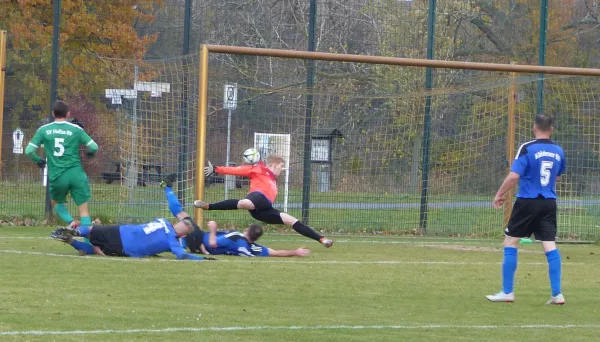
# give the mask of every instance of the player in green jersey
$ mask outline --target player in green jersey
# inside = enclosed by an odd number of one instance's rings
[[[80,158],[79,147],[83,145],[87,146],[89,157],[93,157],[99,147],[93,140],[81,127],[66,120],[70,115],[68,105],[62,101],[57,101],[54,105],[52,110],[55,121],[51,123],[41,126],[27,146],[25,153],[31,159],[41,168],[48,166],[49,189],[53,208],[61,219],[70,224],[73,223],[73,219],[65,205],[68,192],[79,209],[81,224],[85,226],[92,225],[87,203],[91,197],[91,193],[87,175],[84,171]],[[37,148],[44,145],[46,159],[40,158],[36,152]]]

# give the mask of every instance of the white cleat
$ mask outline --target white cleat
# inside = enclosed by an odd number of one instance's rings
[[[556,295],[558,296],[554,296],[549,299],[546,303],[547,304],[557,305],[561,305],[565,304],[565,300],[563,295],[561,294]]]
[[[194,203],[194,207],[198,208],[202,208],[204,210],[208,210],[209,206],[209,203],[201,200],[195,200]]]
[[[321,238],[319,242],[324,246],[327,248],[329,248],[333,245],[334,241],[323,237],[324,238]]]
[[[514,293],[507,294],[503,292],[499,292],[499,293],[492,295],[487,295],[486,298],[487,299],[492,302],[514,302],[515,298]]]

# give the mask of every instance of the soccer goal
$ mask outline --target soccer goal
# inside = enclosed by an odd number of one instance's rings
[[[208,159],[215,165],[225,165],[229,140],[231,162],[241,162],[244,149],[255,146],[264,157],[270,152],[280,153],[286,161],[283,185],[283,209],[315,226],[338,232],[425,234],[441,236],[499,237],[512,208],[509,200],[503,211],[493,209],[490,203],[520,145],[533,139],[532,127],[534,115],[541,109],[557,119],[553,138],[565,148],[568,168],[557,187],[559,198],[559,237],[590,240],[600,238],[598,194],[600,190],[600,123],[595,116],[600,110],[600,80],[600,70],[445,61],[204,45],[200,54],[162,61],[141,61],[105,60],[106,72],[114,77],[105,94],[116,120],[106,123],[108,144],[117,150],[118,175],[106,174],[122,181],[113,183],[120,193],[119,208],[127,216],[169,216],[158,182],[172,171],[178,174],[177,195],[186,206],[194,199],[223,200],[223,178],[201,175]],[[230,117],[222,102],[224,84],[237,84],[237,105]],[[228,212],[218,217],[224,226],[240,227],[250,223],[245,212]],[[306,59],[314,59],[318,70],[313,87],[306,87]],[[248,181],[239,177],[230,196],[245,197]],[[432,67],[432,88],[425,88],[425,67]],[[198,209],[194,215],[202,222],[202,211]],[[538,73],[545,73],[543,86]]]
[[[199,126],[199,152],[205,150],[210,161],[225,155],[226,114],[219,105],[224,83],[237,83],[238,103],[231,126],[232,156],[240,155],[245,148],[255,145],[265,156],[263,145],[274,146],[286,159],[284,207],[294,215],[306,219],[318,229],[322,226],[333,231],[425,234],[443,236],[500,237],[511,210],[511,201],[500,211],[491,207],[491,201],[520,145],[533,139],[533,118],[540,108],[556,118],[555,140],[565,148],[569,168],[559,185],[559,236],[563,238],[594,239],[600,237],[596,222],[600,214],[596,197],[600,184],[600,158],[594,151],[600,150],[600,122],[593,117],[600,109],[600,80],[600,70],[432,60],[204,45],[200,53]],[[313,59],[318,70],[313,87],[306,87],[306,62]],[[320,170],[328,170],[327,187],[318,186]],[[424,76],[427,67],[432,68],[432,86],[426,89]],[[236,226],[238,217],[223,218]],[[203,165],[205,157],[198,155],[198,167]],[[318,156],[310,151],[313,145],[319,148]],[[540,82],[540,73],[544,73],[544,83]],[[540,98],[540,86],[545,96]]]

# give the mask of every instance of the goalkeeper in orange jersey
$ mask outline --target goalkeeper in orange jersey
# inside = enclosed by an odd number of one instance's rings
[[[208,177],[216,173],[218,174],[242,176],[250,178],[250,188],[247,197],[241,200],[235,199],[230,199],[215,203],[209,203],[199,200],[194,201],[194,206],[206,210],[235,210],[239,209],[248,210],[251,216],[257,220],[270,224],[284,224],[290,226],[297,232],[302,235],[320,242],[326,247],[332,247],[333,241],[324,237],[308,226],[304,224],[294,217],[286,213],[279,211],[272,206],[278,193],[276,179],[281,173],[284,167],[284,160],[280,155],[272,154],[266,157],[266,166],[262,161],[255,165],[245,165],[236,167],[214,166],[209,161],[208,166],[204,168],[204,173]]]

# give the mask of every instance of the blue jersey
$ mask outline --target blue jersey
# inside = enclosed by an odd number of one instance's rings
[[[518,198],[537,198],[556,199],[556,178],[565,172],[566,162],[563,149],[549,139],[539,139],[522,144],[519,150],[510,170],[520,175],[519,186],[519,190],[516,196]]]
[[[149,223],[134,225],[121,225],[119,229],[124,253],[131,257],[143,257],[156,255],[165,252],[172,252],[179,259],[194,259],[184,250],[179,241],[174,228],[169,222],[164,219],[157,219]]]
[[[210,254],[221,255],[223,254],[228,255],[245,256],[252,257],[257,256],[266,257],[270,255],[267,247],[254,243],[249,243],[245,236],[241,233],[234,231],[229,232],[217,232],[216,240],[217,244],[217,248],[210,247],[209,240],[209,235],[207,232],[203,237],[203,243],[205,247]]]

